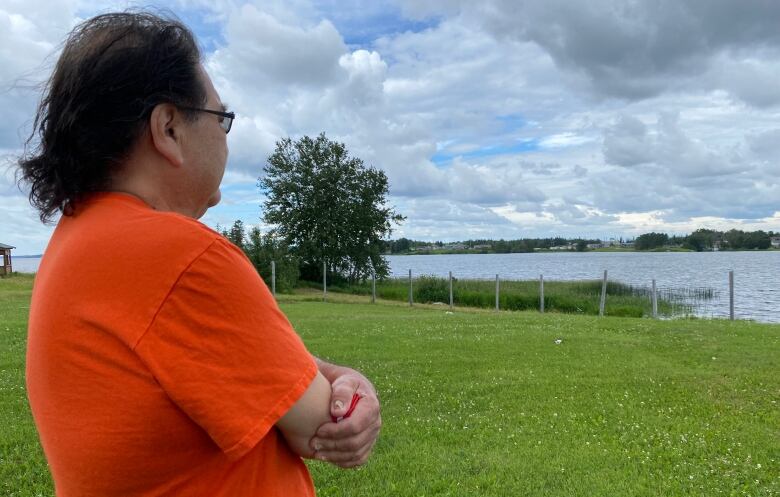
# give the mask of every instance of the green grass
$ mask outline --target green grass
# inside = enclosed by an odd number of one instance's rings
[[[0,279],[0,496],[33,496],[53,494],[49,474],[37,436],[25,393],[24,366],[26,343],[26,333],[33,275],[15,273],[11,276]]]
[[[598,315],[602,283],[599,279],[583,281],[548,281],[544,282],[545,300],[545,311],[592,315]],[[618,282],[608,282],[605,314],[610,316],[639,317],[652,315],[651,293],[649,289],[636,287]],[[538,281],[516,281],[508,280],[499,282],[499,308],[505,310],[538,310],[540,302],[540,286]],[[453,281],[453,303],[457,306],[495,309],[495,281],[462,279]],[[430,276],[422,276],[413,279],[413,301],[423,303],[449,303],[449,284],[447,279]],[[408,302],[409,283],[407,278],[390,278],[376,282],[377,297],[384,299]],[[686,305],[691,296],[672,292],[658,294],[658,313],[663,316],[687,314],[691,311],[690,305]],[[327,290],[360,295],[371,295],[371,281],[365,283],[349,285],[345,284],[331,285]],[[712,292],[701,294],[701,299],[712,298]],[[308,284],[302,280],[301,285]]]
[[[719,496],[779,496],[780,484],[780,326],[716,320],[657,321],[642,319],[456,309],[452,315],[439,306],[405,306],[399,301],[369,305],[364,297],[329,294],[328,304],[316,292],[282,297],[282,306],[312,352],[324,358],[359,368],[374,380],[382,399],[384,427],[371,461],[363,468],[346,472],[316,461],[310,464],[319,496]],[[3,429],[0,445],[0,495],[49,495],[51,487],[24,396],[22,373],[26,316],[31,280],[0,280],[0,349]]]

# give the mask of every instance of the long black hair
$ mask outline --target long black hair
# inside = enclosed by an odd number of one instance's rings
[[[146,12],[124,12],[99,15],[76,26],[69,35],[53,72],[45,87],[35,118],[33,131],[25,145],[25,152],[19,160],[20,183],[28,183],[30,203],[38,210],[41,222],[50,222],[57,212],[70,215],[81,197],[87,193],[107,189],[112,173],[124,160],[148,124],[149,116],[156,105],[163,103],[193,107],[202,106],[206,100],[206,93],[198,72],[201,55],[192,32],[176,19]]]

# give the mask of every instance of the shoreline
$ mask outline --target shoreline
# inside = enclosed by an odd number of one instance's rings
[[[730,253],[757,253],[780,252],[780,248],[737,250],[715,250],[697,251],[679,248],[667,249],[638,250],[632,249],[617,249],[606,248],[602,249],[589,249],[584,251],[568,250],[558,250],[542,249],[525,252],[506,252],[484,251],[425,251],[401,253],[386,253],[381,255],[386,256],[404,256],[427,255],[497,255],[520,254],[532,254],[541,253],[546,254],[559,253],[576,254],[591,253],[715,253],[719,252]]]

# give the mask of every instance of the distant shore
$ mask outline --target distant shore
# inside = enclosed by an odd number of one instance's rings
[[[660,248],[645,250],[639,250],[628,248],[611,247],[611,248],[588,249],[583,251],[565,250],[537,249],[533,251],[521,252],[499,252],[487,250],[448,250],[416,251],[392,253],[385,253],[384,256],[402,256],[425,255],[473,255],[496,254],[525,253],[589,253],[614,253],[618,252],[635,253],[679,252],[689,252],[694,253],[698,252],[690,249],[677,247],[669,248]],[[775,252],[780,251],[780,248],[769,248],[767,249],[722,250],[705,250],[700,252]]]

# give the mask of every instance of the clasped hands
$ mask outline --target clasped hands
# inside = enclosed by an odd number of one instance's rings
[[[368,460],[381,428],[381,418],[379,400],[373,385],[362,375],[356,371],[345,367],[332,365],[318,359],[318,365],[322,373],[331,383],[330,414],[335,419],[341,418],[347,413],[354,394],[360,395],[360,399],[350,416],[344,418],[337,422],[327,422],[320,426],[310,442],[310,447],[315,451],[314,458],[345,468],[352,468],[362,465]]]

